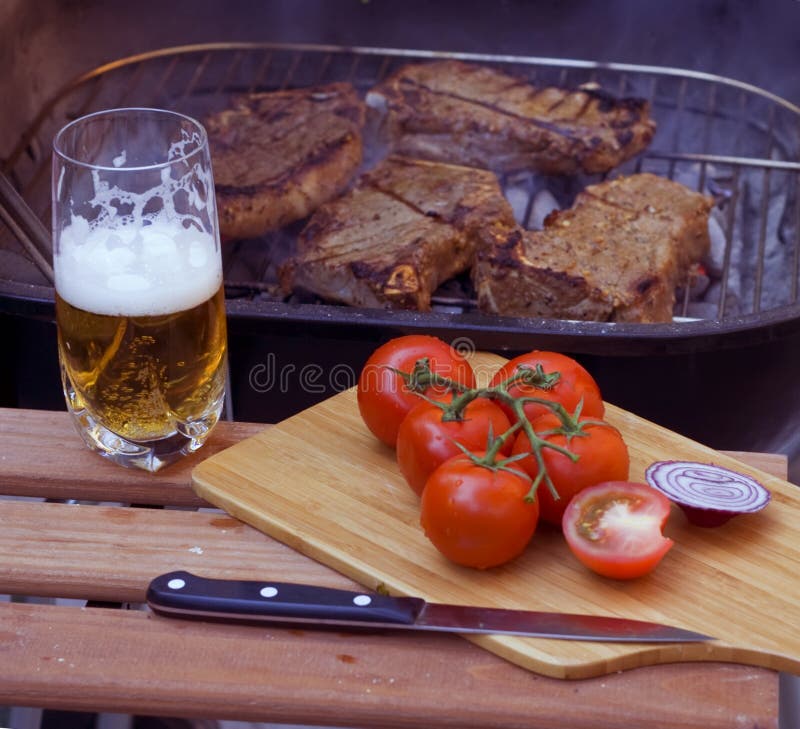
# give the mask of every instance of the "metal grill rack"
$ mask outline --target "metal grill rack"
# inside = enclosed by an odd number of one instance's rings
[[[92,70],[65,86],[38,114],[0,169],[0,221],[0,247],[27,261],[31,270],[24,277],[47,288],[50,204],[50,145],[54,133],[69,120],[99,109],[126,106],[152,106],[172,108],[198,117],[225,105],[231,93],[279,89],[347,79],[363,93],[402,64],[415,61],[452,58],[496,66],[540,86],[596,84],[617,95],[648,98],[659,129],[649,150],[615,170],[613,175],[644,171],[663,175],[715,196],[718,203],[714,213],[721,236],[713,292],[700,325],[754,326],[768,313],[771,322],[800,319],[798,280],[800,273],[800,108],[759,88],[709,74],[667,68],[526,57],[305,45],[225,43],[169,48],[119,60]],[[283,303],[274,296],[269,276],[274,240],[243,241],[225,248],[226,290],[233,309],[257,316],[261,306],[273,314]],[[517,173],[502,180],[505,189],[516,193],[518,216],[526,224],[535,194],[546,186],[565,207],[578,190],[600,177],[558,179]],[[468,311],[475,303],[446,287],[434,301],[443,312]],[[689,284],[675,321],[699,335],[704,331],[689,319]],[[575,334],[603,334],[590,323],[569,322]],[[639,332],[636,325],[614,325],[616,333]],[[648,337],[666,333],[661,325],[649,325]],[[565,324],[542,323],[544,328]]]

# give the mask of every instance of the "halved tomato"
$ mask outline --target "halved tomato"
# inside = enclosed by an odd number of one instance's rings
[[[662,529],[670,513],[670,502],[664,495],[645,484],[623,481],[609,481],[590,486],[577,494],[570,502],[563,516],[562,529],[568,544],[574,555],[586,566],[601,575],[617,579],[629,579],[639,577],[652,571],[673,545],[673,541],[663,536]]]

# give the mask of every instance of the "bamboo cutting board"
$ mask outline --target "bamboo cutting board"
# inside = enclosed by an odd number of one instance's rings
[[[354,390],[349,390],[204,460],[193,472],[194,488],[201,497],[308,556],[334,568],[370,589],[385,588],[392,594],[420,596],[431,601],[607,615],[662,622],[716,636],[714,642],[675,644],[613,644],[504,636],[469,636],[469,640],[529,670],[558,678],[584,678],[656,663],[711,660],[744,663],[800,674],[800,488],[608,404],[606,419],[622,431],[631,455],[631,480],[643,481],[644,469],[654,460],[679,459],[713,462],[757,477],[772,493],[771,503],[759,514],[738,516],[721,527],[707,529],[691,526],[676,506],[664,530],[676,543],[652,575],[624,583],[593,575],[572,556],[559,531],[541,524],[526,552],[514,562],[484,572],[460,567],[444,559],[427,540],[419,525],[418,499],[399,474],[392,450],[377,442],[360,420]],[[486,378],[503,360],[493,355],[478,354],[472,364]]]

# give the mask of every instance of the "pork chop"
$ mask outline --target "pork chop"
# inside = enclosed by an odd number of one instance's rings
[[[573,208],[549,214],[542,231],[527,231],[515,225],[495,224],[485,233],[472,274],[481,311],[514,316],[626,322],[671,322],[677,284],[683,281],[691,264],[702,259],[709,250],[708,219],[713,200],[665,178],[646,173],[637,174],[587,187],[576,199]]]
[[[608,171],[645,149],[655,133],[655,122],[649,118],[649,102],[635,98],[616,98],[598,89],[567,90],[554,87],[538,88],[492,68],[450,60],[407,65],[370,91],[366,103],[385,112],[389,146],[395,153],[421,158],[487,168],[500,172],[527,169],[550,174],[599,173]]]
[[[472,263],[480,229],[494,221],[513,225],[513,211],[503,196],[495,175],[488,171],[432,162],[390,157],[361,178],[348,194],[319,208],[300,235],[297,254],[281,267],[280,279],[284,292],[309,291],[327,300],[358,306],[430,310],[432,293],[440,283],[468,269]]]
[[[344,82],[329,85],[281,91],[240,95],[234,99],[232,108],[212,114],[204,120],[209,136],[221,233],[224,238],[232,239],[257,237],[307,216],[321,204],[342,193],[357,174],[363,158],[362,131],[365,119],[365,107],[352,85]]]

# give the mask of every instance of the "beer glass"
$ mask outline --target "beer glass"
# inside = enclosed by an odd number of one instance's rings
[[[153,109],[114,109],[79,118],[62,129],[54,140],[53,173],[53,244],[59,359],[66,404],[80,434],[91,449],[119,464],[154,471],[201,446],[219,418],[224,400],[227,362],[223,278],[214,188],[206,131],[197,121],[175,112]]]

